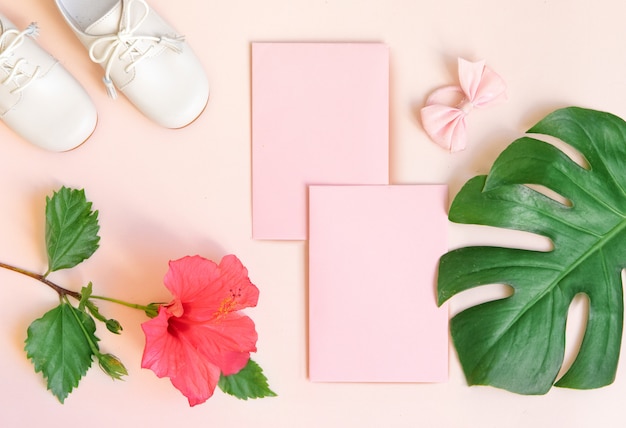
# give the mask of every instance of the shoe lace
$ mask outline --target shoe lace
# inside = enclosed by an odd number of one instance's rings
[[[117,34],[104,35],[95,40],[90,46],[89,55],[92,61],[99,64],[105,64],[103,81],[110,97],[114,99],[118,95],[110,76],[112,67],[115,62],[124,58],[130,58],[130,62],[125,66],[124,71],[129,72],[141,61],[149,56],[155,47],[164,46],[176,52],[182,52],[181,42],[185,39],[180,35],[169,36],[165,35],[157,36],[135,34],[147,17],[150,9],[145,0],[131,0],[123,2],[121,18]],[[143,13],[133,26],[131,17],[131,5],[136,2],[143,7]],[[150,43],[149,47],[143,51],[139,49],[140,45],[145,45],[144,41]]]
[[[14,62],[9,61],[14,57],[15,50],[24,42],[25,37],[35,38],[38,34],[38,27],[36,23],[31,23],[21,32],[16,29],[9,29],[0,34],[0,67],[9,73],[7,76],[0,84],[7,85],[15,83],[16,87],[9,92],[13,93],[22,92],[37,76],[40,69],[38,65],[30,74],[23,71],[22,66],[27,63],[26,58],[19,58]]]

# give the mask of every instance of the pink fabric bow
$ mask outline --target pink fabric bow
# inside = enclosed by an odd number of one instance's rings
[[[496,73],[485,65],[485,61],[471,62],[458,58],[458,69],[460,86],[448,86],[435,90],[428,98],[425,106],[421,110],[422,125],[429,136],[434,142],[451,152],[461,151],[465,148],[467,139],[466,122],[466,117],[474,107],[480,108],[505,97],[506,86],[504,80]]]

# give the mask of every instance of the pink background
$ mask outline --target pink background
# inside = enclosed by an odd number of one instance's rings
[[[60,186],[83,187],[100,212],[102,246],[90,260],[72,271],[56,273],[50,278],[76,290],[91,280],[99,293],[140,302],[168,298],[161,282],[169,259],[196,253],[216,259],[229,252],[239,255],[262,292],[258,308],[247,311],[257,323],[260,338],[255,358],[263,367],[279,397],[244,403],[218,392],[208,403],[191,409],[170,383],[139,367],[143,343],[139,323],[145,319],[140,312],[102,304],[102,310],[120,320],[126,329],[119,338],[101,332],[103,347],[122,358],[131,373],[125,382],[113,382],[93,367],[64,405],[57,403],[25,357],[23,346],[27,325],[57,302],[56,295],[30,279],[0,271],[3,301],[1,322],[0,425],[8,427],[35,426],[119,426],[312,427],[534,427],[620,425],[625,417],[623,402],[626,392],[626,374],[621,364],[614,385],[594,391],[553,390],[545,396],[525,397],[486,387],[468,388],[453,350],[450,359],[450,381],[442,384],[313,384],[307,379],[306,242],[252,241],[251,234],[250,113],[250,43],[256,41],[374,41],[387,43],[391,56],[390,176],[393,184],[448,183],[451,200],[466,179],[487,171],[498,153],[539,119],[557,107],[576,105],[609,111],[626,118],[625,4],[618,0],[533,0],[504,2],[500,0],[445,0],[434,2],[407,0],[285,0],[209,2],[204,0],[153,0],[149,3],[183,33],[203,61],[212,84],[211,100],[202,117],[188,128],[171,132],[152,124],[123,99],[109,101],[101,85],[102,69],[89,61],[83,47],[66,26],[51,0],[1,0],[1,11],[22,28],[34,20],[41,26],[40,42],[82,82],[100,111],[98,127],[91,139],[77,151],[61,154],[47,153],[20,140],[0,125],[0,260],[38,271],[44,270],[43,231],[44,197]],[[467,151],[451,156],[428,141],[415,116],[425,97],[436,87],[455,82],[457,55],[472,60],[483,59],[508,82],[508,103],[473,113],[469,119],[470,141]],[[450,224],[449,247],[480,243],[546,248],[546,242],[521,234]],[[493,288],[460,295],[449,302],[452,314],[501,291]],[[573,344],[581,305],[576,303],[568,336]]]

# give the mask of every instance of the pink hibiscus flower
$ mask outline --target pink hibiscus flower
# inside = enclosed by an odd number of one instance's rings
[[[246,269],[235,255],[227,255],[218,264],[199,256],[189,256],[169,263],[169,269],[164,280],[165,286],[175,297],[169,304],[160,306],[158,316],[141,324],[147,340],[142,360],[142,367],[151,369],[159,377],[169,377],[173,385],[187,397],[191,407],[204,402],[213,394],[221,374],[230,375],[237,373],[247,364],[251,353],[256,351],[257,334],[253,320],[239,312],[243,308],[256,306],[259,293],[257,287],[250,282]]]

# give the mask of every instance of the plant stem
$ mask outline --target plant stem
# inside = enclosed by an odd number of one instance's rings
[[[33,272],[10,265],[0,262],[0,268],[3,268],[19,273],[37,280],[45,284],[57,292],[61,297],[66,296],[70,296],[74,298],[79,300],[81,297],[80,293],[66,289],[58,285],[53,282],[48,280],[45,275],[38,274]]]
[[[82,299],[79,292],[72,291],[62,287],[47,279],[45,275],[38,274],[33,272],[10,265],[0,262],[0,267],[11,271],[19,273],[37,280],[45,284],[57,292],[62,299],[66,296],[70,296],[78,300]],[[146,312],[155,310],[154,304],[148,305],[143,305],[130,303],[117,299],[101,296],[92,296],[90,298],[112,302],[118,304],[131,308],[141,310]]]
[[[150,310],[151,308],[150,306],[131,303],[120,300],[119,299],[111,298],[103,296],[92,295],[91,298],[100,300],[107,301],[128,307],[130,308],[142,310],[143,311]]]

